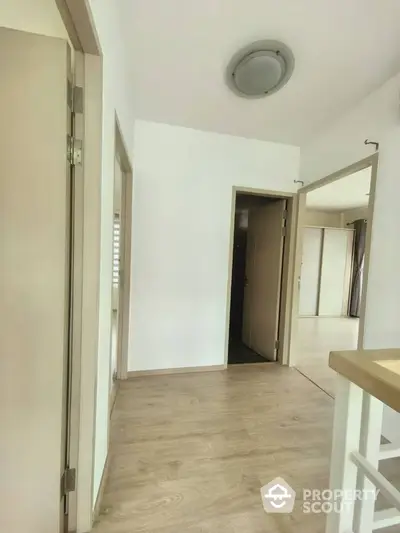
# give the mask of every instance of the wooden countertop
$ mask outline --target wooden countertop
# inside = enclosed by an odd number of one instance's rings
[[[334,370],[369,393],[400,413],[400,349],[383,349],[381,350],[365,350],[343,351],[331,352],[329,358],[329,366]]]

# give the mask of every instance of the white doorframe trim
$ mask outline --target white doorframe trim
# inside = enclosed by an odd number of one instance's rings
[[[93,499],[96,409],[98,358],[99,315],[100,259],[101,217],[102,121],[102,69],[100,57],[85,55],[85,76],[84,99],[85,128],[84,143],[84,230],[82,304],[81,377],[79,452],[77,479],[77,494],[78,498],[77,515],[77,533],[90,531],[93,523]]]
[[[102,55],[100,43],[91,10],[88,0],[54,0],[60,13],[71,42],[75,49],[84,53],[98,56]]]
[[[117,328],[116,361],[116,380],[114,380],[112,364],[113,360],[113,351],[114,306],[112,306],[110,318],[111,326],[110,355],[110,375],[112,382],[109,398],[109,417],[111,417],[118,389],[118,380],[125,380],[128,376],[128,354],[129,342],[130,308],[131,268],[131,243],[132,221],[133,189],[133,171],[128,151],[124,140],[117,113],[115,113],[115,140],[114,157],[118,162],[121,174],[120,223],[121,254],[120,273],[121,277],[119,281],[117,311],[118,315]],[[114,286],[112,280],[111,287],[111,298],[114,303]],[[113,194],[115,199],[115,191],[116,183],[114,174],[114,185]]]
[[[75,377],[80,380],[79,411],[78,462],[76,492],[76,524],[78,533],[83,533],[92,530],[94,512],[93,490],[94,478],[95,432],[96,410],[99,316],[100,258],[102,149],[102,95],[103,89],[102,54],[99,40],[88,0],[54,0],[59,10],[71,42],[75,49],[82,53],[84,66],[83,101],[84,112],[83,137],[83,234],[82,291],[81,353],[80,364]]]
[[[119,299],[119,311],[117,359],[117,379],[127,379],[128,367],[129,330],[130,322],[130,306],[132,250],[131,248],[133,193],[133,174],[132,165],[129,154],[122,132],[117,114],[115,116],[115,154],[119,159],[123,177],[122,190],[122,205],[121,216],[123,220],[124,228],[123,262],[122,267],[123,274],[122,287]]]

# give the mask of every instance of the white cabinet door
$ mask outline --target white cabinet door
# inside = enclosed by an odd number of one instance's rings
[[[319,228],[305,227],[303,237],[303,247],[300,286],[299,311],[299,316],[313,316],[317,315],[318,301],[318,291],[320,271],[322,236],[323,229]]]
[[[325,229],[324,234],[322,260],[320,292],[319,307],[319,316],[326,316],[339,317],[346,314],[344,307],[346,300],[348,300],[349,280],[350,275],[349,260],[351,261],[351,245],[353,236],[353,232],[349,230],[333,229]]]

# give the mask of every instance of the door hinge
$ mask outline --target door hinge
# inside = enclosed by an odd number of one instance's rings
[[[61,495],[64,496],[71,492],[74,492],[76,489],[76,469],[74,468],[66,468],[62,477],[61,482]]]
[[[284,227],[286,226],[282,227],[282,236],[286,236],[286,227]]]
[[[280,345],[280,341],[278,340],[276,340],[275,343],[275,350],[279,350]]]
[[[82,140],[76,139],[72,136],[68,136],[67,141],[67,154],[68,160],[72,166],[81,165],[82,163],[82,157],[83,145]]]
[[[286,209],[284,209],[283,214],[283,219],[287,219],[288,215],[288,210]]]
[[[83,114],[83,87],[73,86],[72,82],[68,79],[67,86],[67,94],[68,108],[76,114]]]
[[[72,108],[75,114],[82,114],[83,112],[83,88],[78,86],[74,86],[73,88],[72,95]]]

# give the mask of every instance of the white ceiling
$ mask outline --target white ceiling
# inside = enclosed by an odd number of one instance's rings
[[[341,211],[360,207],[367,206],[369,202],[369,198],[368,194],[370,189],[371,168],[367,168],[330,183],[307,194],[306,199],[307,208],[328,211]]]
[[[235,135],[301,145],[327,122],[335,118],[400,70],[400,0],[146,0],[118,0],[122,27],[121,36],[126,42],[131,65],[132,91],[137,118],[162,122]],[[283,41],[293,50],[296,62],[293,77],[280,92],[260,100],[241,99],[230,92],[224,84],[224,70],[232,55],[241,47],[258,39],[275,39]]]

